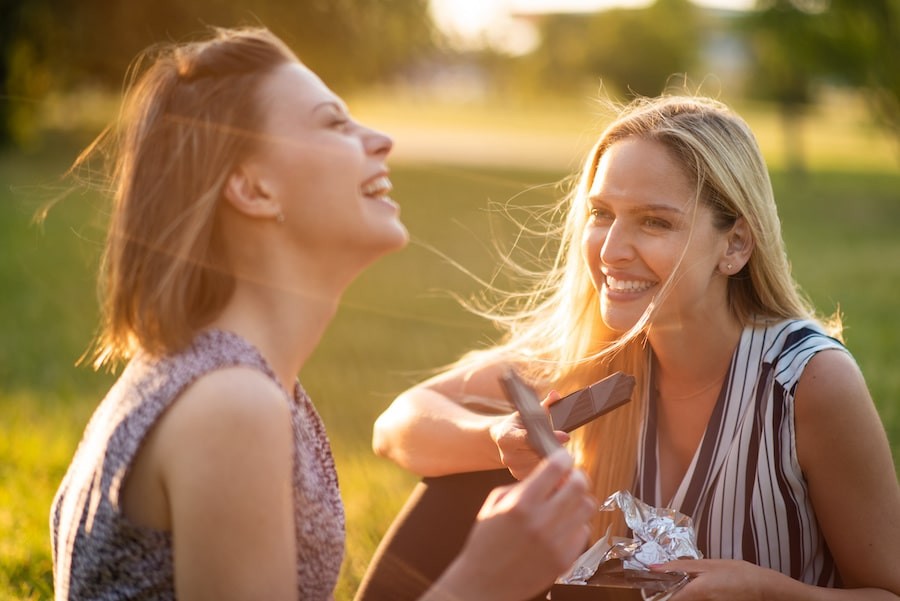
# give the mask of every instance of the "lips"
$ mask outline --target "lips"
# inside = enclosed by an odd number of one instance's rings
[[[370,180],[361,187],[361,191],[364,195],[372,197],[380,197],[388,195],[392,189],[392,184],[390,180],[386,175],[382,175]]]

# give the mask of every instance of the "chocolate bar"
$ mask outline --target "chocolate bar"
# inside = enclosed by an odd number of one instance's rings
[[[519,414],[527,432],[527,438],[532,447],[544,458],[562,446],[553,433],[553,427],[547,412],[542,406],[536,393],[513,369],[509,369],[506,373],[500,376],[500,381],[506,393],[508,399],[513,403]]]
[[[631,400],[631,396],[635,385],[635,378],[622,372],[617,372],[585,388],[570,394],[562,398],[550,405],[549,410],[554,429],[569,432],[615,409]]]

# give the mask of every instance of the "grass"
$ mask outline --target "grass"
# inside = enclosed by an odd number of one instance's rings
[[[491,239],[506,237],[511,230],[503,217],[489,211],[488,202],[548,203],[560,193],[553,185],[569,168],[567,156],[538,169],[518,170],[501,166],[474,168],[434,163],[395,165],[393,179],[414,242],[407,250],[380,261],[351,287],[332,326],[300,376],[327,423],[332,440],[348,515],[347,555],[336,599],[350,599],[378,541],[416,480],[410,475],[370,454],[371,423],[398,392],[493,334],[493,329],[462,310],[449,293],[467,296],[479,290],[473,279],[450,265],[440,254],[456,260],[480,277],[489,277],[497,265]],[[88,344],[96,322],[93,276],[102,239],[101,206],[92,195],[73,195],[59,204],[42,227],[31,225],[31,217],[42,201],[56,193],[48,181],[63,170],[75,147],[60,143],[38,155],[0,155],[0,235],[5,247],[0,256],[0,529],[0,599],[52,599],[47,514],[52,497],[91,410],[113,379],[73,365]],[[816,158],[811,175],[801,180],[774,169],[772,173],[796,278],[823,313],[840,307],[845,316],[847,342],[866,376],[893,447],[895,459],[900,458],[900,373],[892,363],[900,353],[900,320],[894,308],[900,281],[900,172],[888,161],[864,168],[852,163],[839,171],[839,161]],[[390,119],[373,104],[370,113],[389,123]]]

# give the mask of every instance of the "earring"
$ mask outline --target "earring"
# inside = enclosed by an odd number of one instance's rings
[[[726,269],[730,272],[732,270],[733,266],[731,263],[729,263],[726,265]]]

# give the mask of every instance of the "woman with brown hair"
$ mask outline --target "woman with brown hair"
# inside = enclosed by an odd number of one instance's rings
[[[94,414],[53,503],[51,520],[56,596],[61,599],[330,599],[337,579],[344,547],[344,515],[328,440],[318,413],[296,378],[334,314],[343,290],[372,261],[407,244],[407,233],[399,219],[386,164],[392,139],[353,120],[341,100],[267,29],[225,29],[204,40],[156,48],[128,90],[118,126],[100,137],[79,161],[101,150],[114,153],[113,202],[103,266],[103,322],[97,348],[98,366],[127,361],[124,371]],[[557,452],[520,485],[499,490],[487,502],[463,554],[423,597],[431,599],[520,599],[540,590],[573,561],[587,540],[587,520],[597,505],[567,454]],[[517,577],[501,584],[493,575],[516,571]]]

